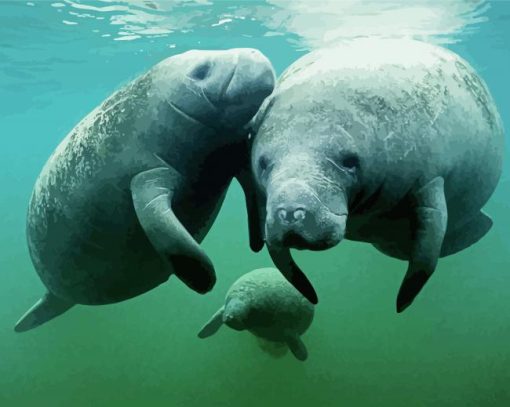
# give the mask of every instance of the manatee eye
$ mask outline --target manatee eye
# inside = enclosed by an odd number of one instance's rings
[[[261,155],[258,161],[259,170],[262,172],[266,170],[268,166],[268,160],[266,156],[265,155]]]
[[[201,80],[205,79],[208,75],[210,71],[212,65],[208,62],[206,62],[201,64],[196,67],[191,71],[189,76],[193,79],[197,80]]]
[[[349,154],[345,156],[344,156],[341,161],[341,165],[345,168],[350,171],[353,171],[359,167],[359,158],[354,154]]]

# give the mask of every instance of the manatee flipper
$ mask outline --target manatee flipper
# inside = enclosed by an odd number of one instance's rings
[[[441,251],[441,258],[458,252],[472,245],[482,238],[489,231],[493,224],[492,219],[481,210],[479,214],[478,214],[463,225],[446,234]]]
[[[261,209],[265,207],[259,202],[259,195],[257,192],[257,185],[252,172],[250,169],[250,155],[249,153],[248,140],[241,147],[239,167],[237,170],[236,177],[244,192],[245,196],[248,218],[249,234],[250,248],[255,252],[259,252],[264,246],[264,240],[263,235],[265,215],[261,213]]]
[[[62,314],[71,308],[74,304],[61,299],[50,293],[46,293],[43,297],[34,304],[17,322],[14,329],[17,332],[23,332],[37,327]]]
[[[397,298],[397,312],[401,312],[409,306],[426,283],[434,271],[440,254],[447,223],[447,210],[444,192],[444,181],[442,177],[437,177],[415,192],[411,196],[414,201],[413,236],[408,269],[401,286]]]
[[[223,313],[225,308],[223,305],[210,319],[202,328],[198,334],[198,338],[206,338],[216,333],[220,328],[223,323]]]
[[[181,175],[171,167],[159,167],[137,174],[131,181],[132,198],[138,219],[148,238],[158,253],[166,260],[171,263],[177,277],[189,287],[199,293],[207,293],[214,285],[216,280],[213,265],[200,246],[179,221],[172,210],[171,203],[174,193],[179,188],[181,181]]]
[[[290,249],[272,245],[267,248],[268,249],[270,256],[275,265],[285,278],[309,301],[313,304],[318,304],[318,298],[314,288],[306,276],[293,260],[291,256]]]
[[[308,357],[308,353],[307,349],[305,345],[301,339],[297,334],[288,334],[286,338],[286,342],[289,348],[293,354],[297,359],[301,361],[305,361]]]

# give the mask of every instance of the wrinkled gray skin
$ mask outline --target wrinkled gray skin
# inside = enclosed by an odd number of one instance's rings
[[[254,120],[253,131],[252,168],[262,193],[260,208],[263,234],[275,264],[296,287],[313,302],[318,301],[314,289],[290,257],[289,248],[320,250],[336,246],[343,238],[371,243],[384,254],[410,262],[397,299],[397,312],[403,311],[411,303],[435,269],[438,258],[463,250],[483,237],[492,225],[491,219],[480,210],[496,188],[502,169],[503,131],[499,114],[486,86],[469,64],[454,53],[436,46],[409,40],[360,39],[306,55],[293,64],[280,78],[273,94],[267,99]]]
[[[248,195],[251,191],[248,172],[247,134],[243,127],[253,116],[274,87],[274,73],[271,64],[259,51],[252,49],[233,49],[224,51],[190,51],[166,59],[115,93],[80,122],[63,141],[49,159],[36,182],[28,211],[27,235],[30,254],[37,271],[48,292],[16,325],[17,332],[31,329],[64,312],[74,304],[104,304],[118,302],[141,294],[159,285],[175,274],[191,288],[200,293],[208,292],[216,282],[212,264],[199,245],[214,221],[233,177],[237,177]]]
[[[225,305],[220,308],[203,327],[198,335],[201,338],[206,338],[216,333],[223,323],[232,329],[240,331],[247,330],[257,337],[272,342],[286,344],[297,359],[306,361],[307,355],[307,350],[300,337],[311,325],[314,314],[314,306],[307,300],[274,268],[264,268],[254,270],[242,276],[232,285],[226,295]]]

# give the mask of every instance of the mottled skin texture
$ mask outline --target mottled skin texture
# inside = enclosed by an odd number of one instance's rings
[[[255,270],[242,276],[232,285],[226,295],[225,305],[235,298],[246,305],[248,311],[243,321],[244,327],[254,335],[270,341],[285,342],[286,338],[285,332],[291,332],[301,336],[309,328],[312,322],[314,313],[314,306],[305,298],[275,269],[266,268]]]
[[[165,60],[115,93],[80,122],[62,142],[47,162],[36,182],[28,211],[27,235],[31,257],[41,279],[51,294],[70,303],[99,304],[118,302],[140,294],[164,282],[176,270],[172,259],[157,252],[140,223],[140,213],[153,202],[142,202],[138,218],[133,205],[133,197],[143,197],[143,187],[165,190],[167,186],[171,191],[171,210],[196,242],[200,242],[208,231],[218,212],[232,178],[239,175],[245,155],[245,133],[241,128],[256,112],[261,102],[272,91],[274,76],[271,65],[258,51],[246,49],[223,51],[190,51]],[[195,291],[206,292],[214,285],[214,272],[205,255],[201,254],[208,273],[208,281],[186,281]],[[137,180],[136,176],[152,169],[171,175]],[[193,264],[183,262],[183,273],[191,273]]]
[[[319,250],[334,246],[343,238],[371,243],[384,253],[410,262],[411,274],[422,273],[419,282],[413,282],[412,295],[416,294],[432,272],[438,257],[452,254],[474,243],[488,231],[492,223],[480,210],[494,191],[501,173],[503,146],[502,124],[495,105],[484,83],[468,63],[450,51],[417,41],[362,39],[341,44],[334,48],[312,52],[298,60],[282,75],[272,96],[267,99],[255,120],[252,166],[265,199],[261,209],[268,246]],[[402,295],[399,311],[405,308],[413,299]],[[288,255],[282,267],[290,264],[295,268]],[[295,279],[295,273],[287,270],[287,275]]]
[[[307,360],[308,352],[300,337],[311,325],[314,314],[314,306],[306,299],[274,268],[264,268],[251,271],[238,279],[230,288],[226,295],[225,303],[210,319],[202,328],[198,335],[201,338],[206,338],[216,333],[223,323],[229,327],[238,331],[247,330],[258,338],[264,340],[259,343],[261,348],[275,356],[282,356],[287,346],[298,360]]]

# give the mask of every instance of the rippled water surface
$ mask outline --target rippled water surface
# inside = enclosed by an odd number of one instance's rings
[[[209,340],[199,340],[195,334],[220,304],[228,287],[242,273],[272,264],[266,253],[254,254],[249,250],[243,197],[239,186],[233,183],[217,221],[203,244],[218,272],[218,282],[211,294],[198,296],[175,279],[142,296],[119,304],[97,307],[78,307],[39,329],[19,335],[13,332],[14,321],[45,292],[30,262],[25,239],[25,214],[33,183],[51,152],[76,123],[116,89],[164,58],[191,49],[256,47],[266,54],[279,74],[292,62],[310,50],[344,39],[365,36],[412,37],[440,44],[457,52],[474,66],[487,83],[498,106],[506,128],[510,128],[510,1],[303,1],[277,0],[259,1],[0,1],[0,210],[0,406],[409,406],[510,406],[510,214],[510,168],[507,159],[499,187],[485,208],[496,224],[482,241],[461,253],[441,260],[434,276],[412,307],[400,316],[394,312],[395,297],[406,265],[384,256],[368,245],[345,241],[332,250],[317,253],[299,252],[294,256],[307,272],[321,296],[314,323],[304,338],[311,357],[303,364],[288,355],[276,360],[261,352],[254,338],[225,328]]]

